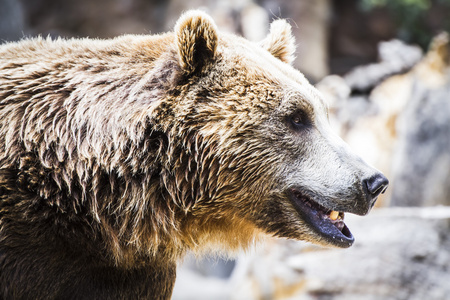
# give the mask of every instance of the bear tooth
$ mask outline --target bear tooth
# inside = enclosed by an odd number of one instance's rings
[[[339,212],[337,211],[331,211],[330,215],[329,216],[331,220],[336,220],[338,218],[339,214]]]

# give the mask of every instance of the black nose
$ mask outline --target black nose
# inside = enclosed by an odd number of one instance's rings
[[[371,208],[374,206],[378,196],[386,190],[389,184],[389,180],[382,174],[380,173],[363,180],[363,185],[366,190],[367,198],[369,202],[369,207]]]
[[[377,197],[387,189],[389,183],[388,179],[382,174],[380,173],[363,180],[364,187],[366,188],[368,197],[370,202],[372,206],[373,205]]]

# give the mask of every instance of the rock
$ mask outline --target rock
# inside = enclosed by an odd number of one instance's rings
[[[378,50],[380,62],[363,66],[357,67],[345,75],[344,77],[347,83],[353,91],[364,92],[369,91],[383,80],[398,73],[406,72],[419,62],[422,57],[422,50],[417,46],[408,45],[399,40],[391,40],[391,41],[379,43]]]
[[[351,96],[351,90],[343,77],[336,75],[329,75],[324,78],[318,83],[315,86],[322,94],[325,98],[329,106],[329,117],[331,125],[337,134],[345,137],[359,118],[370,112],[371,108],[371,105],[368,100],[368,97],[361,95],[355,96]]]
[[[450,102],[449,97],[450,93],[449,34],[443,33],[433,39],[430,49],[424,59],[406,75],[409,79],[408,83],[409,91],[402,97],[389,97],[399,103],[405,103],[404,107],[400,107],[395,129],[398,137],[396,145],[391,154],[392,166],[392,191],[391,206],[417,206],[450,205]]]
[[[226,300],[230,299],[230,294],[229,285],[227,280],[211,276],[206,276],[201,274],[195,270],[194,270],[184,266],[177,271],[177,278],[171,300],[209,300],[213,299],[218,300]]]
[[[440,204],[450,206],[450,83],[443,87],[435,89],[428,89],[419,81],[415,81],[412,96],[398,122],[399,138],[393,161],[393,179],[395,183],[392,188],[391,206],[430,206]]]

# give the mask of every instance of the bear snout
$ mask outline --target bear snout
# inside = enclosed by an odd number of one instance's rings
[[[376,173],[376,174],[362,180],[362,184],[363,188],[366,198],[368,206],[367,213],[372,209],[379,195],[385,192],[389,184],[389,180],[381,173]]]

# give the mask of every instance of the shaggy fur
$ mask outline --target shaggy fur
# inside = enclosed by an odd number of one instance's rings
[[[219,33],[211,19],[203,13],[193,11],[183,15],[177,23],[174,32],[155,36],[124,36],[109,40],[56,40],[37,38],[0,46],[0,298],[9,299],[76,299],[170,299],[175,276],[176,262],[188,249],[199,252],[220,248],[227,252],[246,247],[263,233],[325,244],[330,244],[306,224],[286,195],[286,191],[294,186],[322,196],[321,204],[333,209],[365,214],[371,206],[362,195],[361,178],[375,172],[349,153],[342,142],[333,136],[327,126],[325,104],[300,73],[287,64],[291,61],[294,47],[289,25],[281,20],[273,23],[269,36],[259,46],[236,36]],[[293,129],[286,117],[301,115],[306,130]]]

